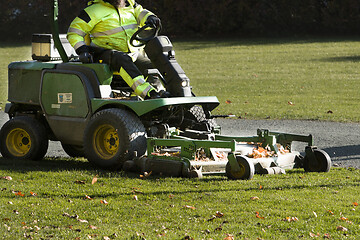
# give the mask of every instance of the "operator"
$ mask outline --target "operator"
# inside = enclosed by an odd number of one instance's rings
[[[152,99],[160,97],[159,93],[145,80],[143,73],[139,69],[145,70],[152,67],[151,61],[146,57],[142,48],[131,46],[130,41],[131,36],[135,33],[139,26],[150,24],[154,27],[160,27],[161,23],[160,19],[151,12],[145,9],[133,0],[93,0],[88,2],[88,6],[71,23],[67,34],[67,38],[79,56],[80,61],[84,63],[91,63],[100,61],[109,65],[111,70],[119,72],[120,75],[136,94],[144,99]]]

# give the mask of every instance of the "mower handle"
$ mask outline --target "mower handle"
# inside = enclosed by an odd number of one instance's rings
[[[130,44],[134,47],[141,47],[154,38],[157,37],[161,29],[161,27],[159,26],[155,28],[154,25],[147,23],[142,27],[137,30],[132,36],[130,40]],[[140,36],[146,31],[151,31],[150,35],[148,36]],[[138,41],[140,43],[135,43],[134,41]],[[149,29],[151,30],[146,30]]]

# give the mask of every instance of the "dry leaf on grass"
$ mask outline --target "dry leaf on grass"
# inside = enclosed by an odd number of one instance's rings
[[[256,212],[256,218],[263,219],[265,218],[261,216],[260,215],[258,211],[256,211]]]
[[[148,172],[144,172],[144,174],[142,174],[141,173],[140,178],[145,179],[149,177],[152,173],[152,172],[151,170],[148,174]]]
[[[0,179],[11,180],[12,180],[12,177],[10,176],[2,176],[4,177],[0,177]]]
[[[298,218],[296,217],[285,217],[287,218],[283,219],[283,221],[292,222],[298,221]]]
[[[13,191],[13,193],[17,196],[19,196],[24,197],[25,195],[21,193],[23,192],[20,191]]]
[[[87,195],[86,194],[85,199],[92,200],[94,200],[89,196]]]
[[[259,200],[259,197],[255,196],[251,197],[250,196],[250,200]]]
[[[234,240],[234,236],[230,234],[226,234],[226,238],[225,236],[224,240]]]
[[[343,231],[344,232],[348,231],[348,229],[340,225],[338,226],[337,226],[336,230],[339,231]]]
[[[195,207],[187,205],[184,205],[184,208],[186,208],[194,210],[197,209]]]
[[[318,237],[321,235],[318,233],[316,234],[311,232],[309,233],[310,237]]]
[[[92,185],[96,183],[98,179],[97,176],[97,174],[92,180],[91,185],[92,183]]]
[[[103,200],[101,200],[100,203],[107,205],[108,203],[105,199]]]

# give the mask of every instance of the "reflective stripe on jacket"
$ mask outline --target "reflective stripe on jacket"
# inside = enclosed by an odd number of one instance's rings
[[[109,3],[102,0],[94,0],[89,2],[89,6],[83,10],[79,16],[74,19],[69,28],[67,35],[67,37],[71,45],[76,49],[86,44],[85,37],[86,35],[90,35],[91,43],[99,47],[107,49],[112,49],[124,52],[134,52],[139,48],[135,48],[130,45],[130,39],[139,26],[143,26],[148,16],[155,15],[147,10],[133,0],[127,0],[127,6],[123,8],[117,9]]]

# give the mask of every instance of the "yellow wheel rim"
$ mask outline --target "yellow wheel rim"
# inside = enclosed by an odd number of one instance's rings
[[[245,167],[242,163],[238,161],[239,167],[240,167],[240,171],[234,172],[235,171],[231,171],[231,173],[236,179],[240,179],[244,176],[246,171]]]
[[[31,139],[28,133],[28,132],[23,129],[19,128],[15,128],[7,135],[6,142],[6,146],[9,152],[14,156],[18,157],[22,157],[24,156],[30,151],[31,147]]]
[[[104,159],[109,159],[113,157],[118,152],[119,148],[119,143],[120,143],[117,131],[114,127],[108,124],[104,124],[104,125],[99,126],[96,130],[94,134],[94,141],[93,141],[95,152]]]

